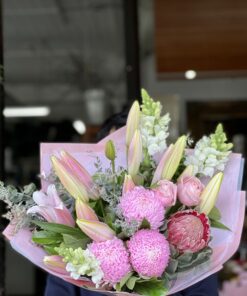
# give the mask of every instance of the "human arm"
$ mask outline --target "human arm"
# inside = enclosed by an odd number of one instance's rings
[[[182,291],[181,290],[181,295],[184,296],[218,296],[218,285],[217,274],[214,274],[197,283]]]

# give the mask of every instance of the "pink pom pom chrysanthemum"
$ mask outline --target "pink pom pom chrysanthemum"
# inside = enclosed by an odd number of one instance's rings
[[[123,243],[123,241],[117,238],[116,238],[102,242],[94,242],[89,245],[89,249],[93,254],[100,262],[100,266],[104,274],[103,281],[112,285],[113,285],[120,281],[127,273],[131,271],[131,266],[129,260],[129,255]]]
[[[122,196],[120,202],[119,207],[123,215],[127,222],[136,221],[141,223],[145,218],[149,222],[152,229],[158,229],[162,225],[164,217],[165,211],[162,203],[152,190],[144,189],[146,188],[137,185],[134,189],[129,191]]]
[[[169,245],[164,235],[155,230],[150,230],[144,229],[135,233],[127,243],[130,254],[130,260],[133,268],[138,274],[142,276],[155,277],[160,277],[163,273],[168,264],[170,253]]]

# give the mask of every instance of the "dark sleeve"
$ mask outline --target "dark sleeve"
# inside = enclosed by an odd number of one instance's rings
[[[218,283],[217,274],[214,274],[184,290],[179,293],[184,296],[218,296]]]
[[[80,290],[75,286],[59,278],[52,275],[48,275],[45,290],[45,295],[43,296],[53,296],[57,295],[62,296],[80,296],[80,291],[78,294],[78,290]]]
[[[59,278],[49,274],[47,278],[47,281],[45,291],[45,295],[43,296],[104,296],[103,294],[78,287]]]

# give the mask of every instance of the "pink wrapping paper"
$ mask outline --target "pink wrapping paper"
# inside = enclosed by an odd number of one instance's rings
[[[184,289],[200,281],[221,269],[223,264],[236,252],[240,242],[245,210],[245,192],[241,192],[239,186],[239,180],[241,177],[241,171],[242,159],[240,154],[231,154],[230,158],[225,171],[223,181],[217,202],[217,207],[220,209],[222,217],[221,221],[231,229],[231,231],[212,229],[212,233],[213,239],[210,244],[213,249],[213,254],[209,263],[205,263],[198,266],[191,270],[179,275],[177,279],[173,281],[169,293],[172,294]],[[103,167],[109,167],[109,162],[104,155],[105,142],[109,139],[113,139],[116,147],[117,156],[116,167],[121,166],[126,167],[125,140],[125,128],[122,128],[109,136],[97,144],[85,144],[45,143],[41,144],[40,163],[41,173],[48,175],[51,168],[50,155],[59,153],[62,150],[66,150],[82,164],[92,175],[96,170],[94,164],[98,156],[101,160]],[[9,239],[12,246],[15,250],[27,258],[36,265],[51,273],[79,286],[86,285],[92,286],[92,283],[86,278],[80,281],[75,281],[69,278],[68,274],[60,274],[52,272],[45,267],[42,260],[46,253],[42,249],[31,242],[31,233],[27,230],[22,230],[15,236],[11,237],[11,226],[8,226],[4,234]],[[116,294],[116,292],[104,291],[104,294]],[[46,188],[48,184],[42,181],[42,188]],[[129,293],[122,292],[117,294],[125,295]]]

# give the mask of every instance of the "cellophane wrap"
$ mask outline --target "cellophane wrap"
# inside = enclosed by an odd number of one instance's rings
[[[245,192],[241,191],[241,187],[243,172],[243,159],[241,155],[233,153],[230,156],[229,161],[224,172],[224,177],[216,205],[222,214],[221,222],[225,224],[232,231],[223,231],[212,227],[211,233],[213,238],[209,245],[213,248],[213,253],[209,262],[204,263],[188,271],[179,274],[177,278],[172,281],[169,294],[172,294],[182,290],[198,282],[219,271],[223,265],[237,250],[240,242],[245,210]],[[109,162],[104,156],[105,142],[110,139],[114,140],[115,147],[117,152],[116,167],[126,167],[125,126],[96,144],[79,144],[57,143],[42,143],[40,147],[40,169],[41,173],[49,174],[51,167],[50,155],[58,153],[61,150],[66,150],[84,166],[90,174],[94,174],[96,170],[95,164],[97,157],[101,159],[103,168],[109,166]],[[21,229],[17,234],[13,235],[13,225],[9,223],[9,226],[5,229],[4,234],[14,249],[33,263],[48,272],[78,286],[95,290],[94,285],[88,278],[83,278],[76,281],[70,277],[69,273],[63,270],[60,273],[51,271],[43,264],[43,259],[46,254],[42,248],[33,243],[31,239],[32,233],[27,229]],[[130,294],[125,292],[108,291],[96,289],[97,291],[106,294],[119,294],[123,295]],[[42,180],[42,188],[46,189],[48,183]]]

